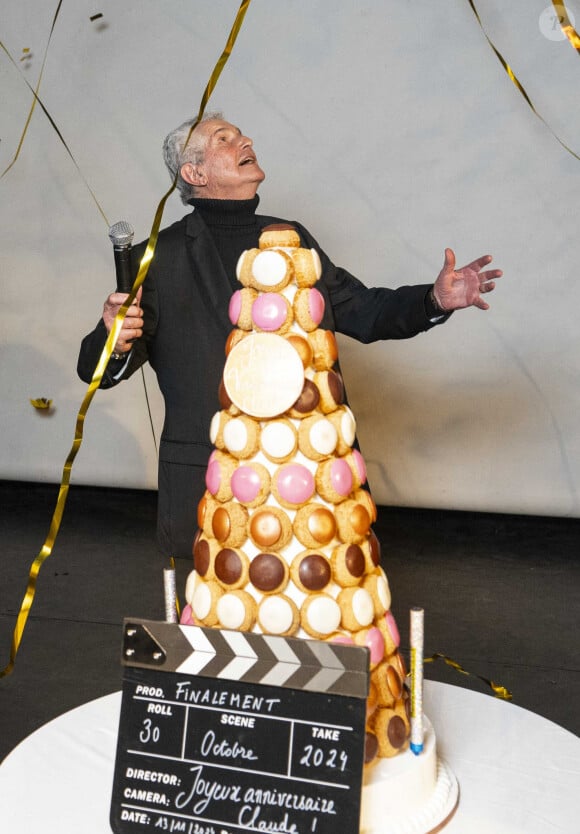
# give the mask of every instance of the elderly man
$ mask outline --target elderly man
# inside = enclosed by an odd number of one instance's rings
[[[208,435],[212,415],[219,409],[218,390],[224,363],[224,345],[231,328],[227,303],[238,286],[234,270],[241,251],[257,247],[261,228],[284,220],[255,214],[258,204],[257,189],[266,176],[257,161],[252,141],[218,114],[210,114],[190,133],[193,121],[185,122],[165,139],[164,159],[185,203],[195,210],[161,232],[149,271],[133,305],[129,309],[101,385],[105,389],[132,375],[147,360],[155,370],[165,402],[165,420],[160,444],[158,486],[158,543],[164,554],[189,558],[196,527],[196,506],[203,492],[205,471],[211,448]],[[443,267],[434,283],[396,288],[368,288],[342,268],[335,266],[301,223],[290,221],[300,235],[302,246],[319,251],[323,274],[317,286],[326,301],[322,328],[345,334],[366,343],[378,340],[409,338],[446,320],[453,310],[472,306],[489,309],[481,295],[492,291],[501,270],[485,270],[492,256],[481,257],[461,269],[456,269],[454,252],[447,248]],[[83,339],[78,364],[79,376],[89,382],[109,331],[126,295],[114,292],[106,298],[102,317],[94,331]],[[132,249],[135,275],[147,242]]]

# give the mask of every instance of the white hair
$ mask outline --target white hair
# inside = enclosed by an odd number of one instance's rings
[[[187,204],[190,199],[195,196],[194,186],[187,182],[181,177],[180,170],[184,163],[189,162],[195,165],[203,161],[205,149],[205,141],[201,133],[196,130],[192,131],[192,126],[196,123],[196,119],[189,119],[169,133],[163,142],[163,156],[172,180],[176,180],[176,186],[179,192],[183,203]],[[216,111],[204,115],[198,125],[214,120],[220,120],[224,118],[222,113]]]

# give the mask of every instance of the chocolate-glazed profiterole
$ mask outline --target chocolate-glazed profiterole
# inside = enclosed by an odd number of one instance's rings
[[[229,589],[236,589],[246,586],[249,567],[249,561],[243,553],[232,548],[222,548],[215,556],[214,568],[216,579],[224,586]]]
[[[309,379],[305,379],[303,387],[299,397],[294,403],[289,412],[291,416],[301,418],[313,412],[318,407],[320,400],[320,392],[316,385]]]
[[[284,559],[275,554],[261,552],[252,559],[249,572],[249,577],[252,584],[255,588],[265,594],[278,592],[286,586],[288,579],[289,571],[288,566]]]
[[[325,556],[317,552],[306,551],[297,555],[292,562],[291,571],[291,575],[294,582],[298,588],[306,593],[321,591],[329,585],[332,577],[332,573],[329,561]]]

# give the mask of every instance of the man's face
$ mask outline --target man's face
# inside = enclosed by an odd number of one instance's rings
[[[199,129],[205,139],[205,150],[203,162],[195,167],[193,174],[197,196],[218,199],[248,199],[254,196],[260,183],[266,176],[258,164],[251,140],[242,134],[239,128],[223,120],[211,120],[200,124]]]

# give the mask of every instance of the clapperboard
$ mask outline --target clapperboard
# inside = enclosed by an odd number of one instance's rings
[[[278,832],[288,834],[358,834],[364,754],[366,700],[369,683],[368,649],[317,641],[221,630],[144,620],[125,620],[123,650],[123,691],[110,817],[111,827],[115,834],[136,834],[162,831],[190,834],[239,834],[243,832]]]

